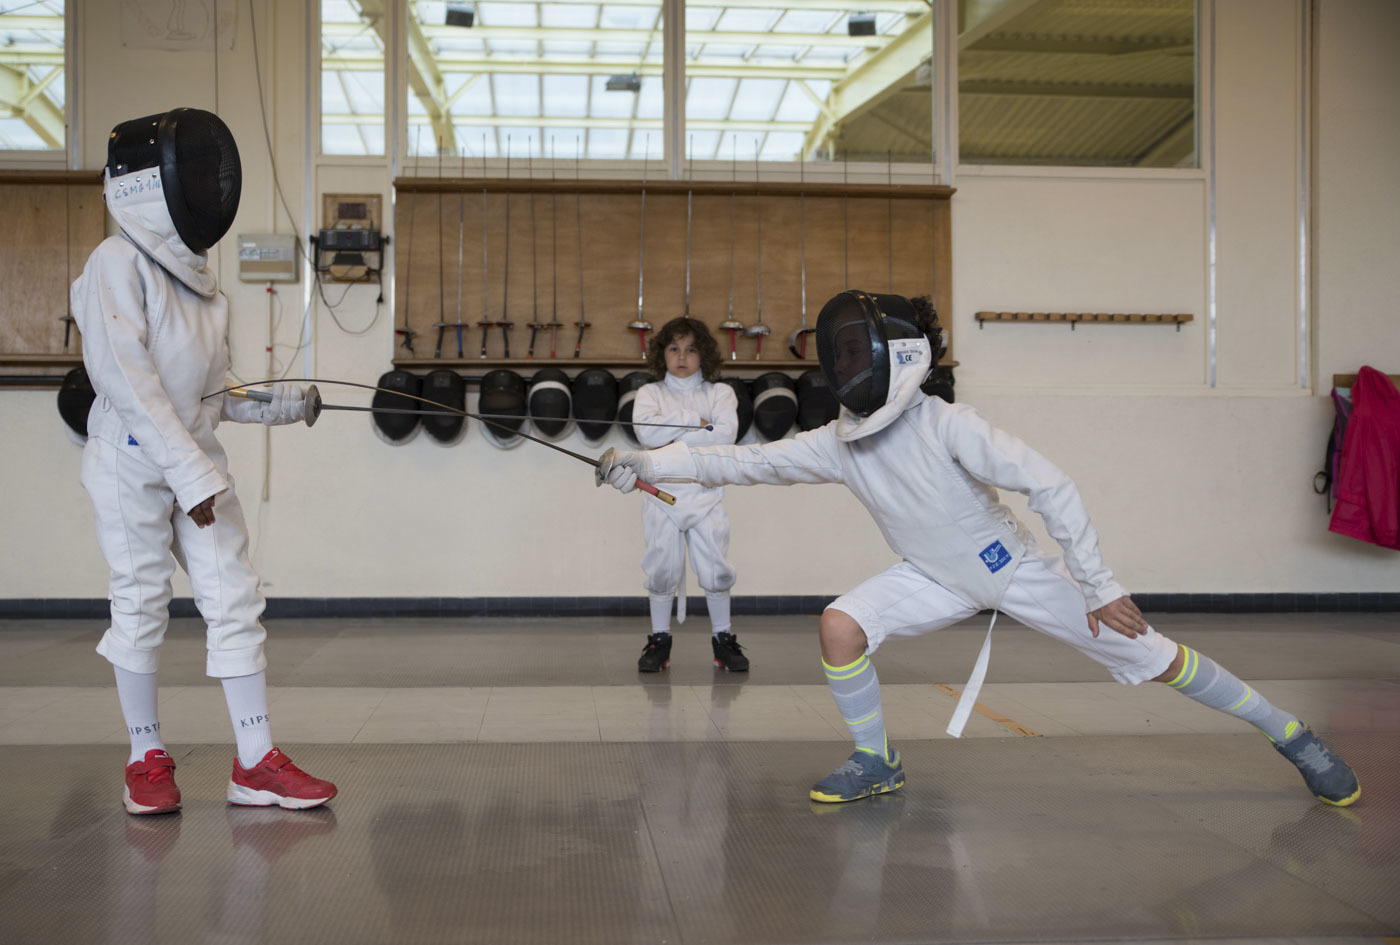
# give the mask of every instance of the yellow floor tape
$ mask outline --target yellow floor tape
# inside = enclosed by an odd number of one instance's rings
[[[1041,737],[1038,733],[1019,723],[985,706],[980,702],[976,702],[973,707],[974,711],[991,720],[1006,730],[1024,737]],[[933,684],[935,688],[957,700],[961,694],[959,690],[944,684]],[[1387,943],[1387,945],[1400,945],[1400,939],[1393,943]]]

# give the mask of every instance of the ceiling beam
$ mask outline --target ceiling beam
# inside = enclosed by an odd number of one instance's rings
[[[490,128],[561,128],[590,130],[599,129],[623,129],[644,132],[663,129],[663,119],[642,119],[598,117],[470,115],[457,115],[456,122],[463,126]],[[699,131],[748,132],[805,132],[810,125],[806,122],[762,121],[687,120],[687,129]],[[323,114],[323,125],[353,125],[379,123],[384,119],[379,114]],[[430,124],[427,116],[408,116],[409,126],[426,126]]]
[[[958,40],[958,50],[966,49],[1003,27],[1011,21],[1039,5],[1046,0],[959,0],[959,21],[961,25]]]
[[[803,150],[810,159],[838,134],[843,123],[873,108],[905,86],[916,74],[920,65],[931,58],[933,50],[932,33],[932,12],[910,20],[905,29],[886,46],[855,65],[846,77],[832,87],[826,99],[824,111],[806,133]]]
[[[1017,81],[985,80],[968,79],[959,82],[959,94],[964,95],[979,95],[1111,99],[1174,99],[1194,101],[1195,91],[1193,85],[1150,85]]]
[[[53,72],[40,83],[35,83],[25,74],[7,66],[0,66],[0,106],[9,109],[7,117],[20,119],[43,140],[49,148],[62,149],[66,140],[65,117],[62,110],[44,93],[43,89],[54,77]],[[62,70],[53,70],[60,75]]]
[[[660,30],[515,26],[475,26],[470,28],[419,25],[410,18],[410,25],[418,28],[426,40],[509,40],[535,42],[612,42],[644,44],[659,40]],[[802,33],[686,30],[687,45],[714,44],[745,46],[815,46],[859,49],[883,47],[894,38],[890,35],[852,36],[842,33]],[[322,38],[354,36],[362,31],[362,25],[355,23],[325,23],[322,27]]]
[[[1070,55],[1129,56],[1149,54],[1168,55],[1191,54],[1195,46],[1189,38],[1143,39],[1053,36],[1032,36],[1005,34],[985,37],[971,48],[977,52],[998,52]]]
[[[638,63],[635,59],[565,59],[554,57],[471,57],[438,54],[434,60],[439,71],[445,73],[535,74],[550,75],[612,75],[616,74],[663,75],[663,65],[659,62]],[[686,77],[764,78],[838,81],[846,75],[846,67],[763,62],[703,63],[689,62],[686,66]],[[323,71],[375,71],[384,67],[384,59],[380,54],[339,52],[321,59]]]

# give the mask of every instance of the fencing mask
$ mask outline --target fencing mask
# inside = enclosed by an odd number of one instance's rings
[[[759,434],[768,442],[783,438],[791,428],[797,416],[798,407],[796,387],[792,379],[782,372],[769,372],[754,379],[752,387],[753,393],[753,423]]]
[[[507,419],[482,420],[483,432],[488,441],[499,447],[508,448],[523,442],[523,438],[516,435],[523,426],[528,407],[525,380],[518,373],[504,368],[487,372],[481,379],[478,406],[478,412],[484,415],[511,417]]]
[[[423,379],[422,396],[453,411],[463,411],[465,407],[465,381],[461,375],[449,370],[442,369],[431,372]],[[466,417],[463,413],[444,410],[421,416],[423,428],[430,436],[439,442],[450,445],[460,441],[466,428]],[[432,411],[433,407],[419,402],[423,409]]]
[[[617,419],[623,423],[622,432],[634,444],[641,445],[632,425],[634,402],[638,391],[645,385],[655,380],[649,372],[635,371],[626,375],[619,384],[621,393],[618,403]]]
[[[827,382],[824,374],[819,369],[810,369],[797,378],[798,411],[797,422],[800,429],[804,431],[815,429],[831,422],[839,416],[840,406]]]
[[[80,366],[69,371],[64,377],[57,395],[58,410],[63,420],[80,441],[85,441],[87,437],[87,420],[90,409],[96,397],[94,389],[84,367]]]
[[[615,419],[618,405],[618,385],[616,379],[607,371],[597,367],[581,371],[575,378],[572,387],[572,404],[579,429],[585,438],[596,442],[602,440],[609,431],[609,422]]]
[[[191,252],[204,253],[230,229],[238,210],[242,181],[240,157],[232,133],[219,117],[210,112],[191,108],[177,108],[168,112],[123,122],[112,129],[109,139],[107,172],[113,178],[149,168],[158,168],[162,193],[177,234]]]
[[[422,395],[422,378],[407,371],[396,370],[382,374],[375,386],[382,389],[375,392],[371,402],[373,407],[385,410],[407,410],[416,411],[424,409],[422,402],[414,398]],[[389,413],[372,413],[373,429],[381,439],[392,445],[401,445],[412,440],[420,428],[420,416],[413,414]],[[404,394],[411,396],[398,396]]]
[[[750,394],[748,382],[740,378],[722,377],[718,381],[728,386],[735,392],[737,403],[737,426],[735,442],[741,441],[750,428],[753,420],[754,412],[753,401]]]
[[[816,335],[819,364],[842,409],[836,432],[838,439],[854,439],[883,429],[921,394],[920,387],[932,367],[931,345],[918,323],[914,305],[902,296],[847,290],[836,295],[823,307],[818,317]]]
[[[528,409],[534,428],[546,437],[557,437],[564,433],[568,425],[571,408],[571,395],[568,375],[558,368],[544,368],[535,373],[531,380],[528,398]]]

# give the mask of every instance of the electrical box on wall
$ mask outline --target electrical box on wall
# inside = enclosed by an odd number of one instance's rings
[[[294,236],[279,234],[239,234],[237,238],[239,266],[238,275],[241,282],[296,282],[299,278],[298,248]]]
[[[377,194],[327,194],[322,195],[322,226],[312,240],[314,246],[318,278],[324,282],[378,282],[382,261],[383,244],[389,242],[380,229],[382,198]]]

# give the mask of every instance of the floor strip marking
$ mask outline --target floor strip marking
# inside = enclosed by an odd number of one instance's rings
[[[1001,714],[979,702],[974,702],[973,710],[989,719],[1010,732],[1025,737],[1041,737],[1039,733]],[[945,684],[932,684],[935,688],[956,700],[961,696],[960,691]],[[1394,945],[1400,945],[1399,939]]]

